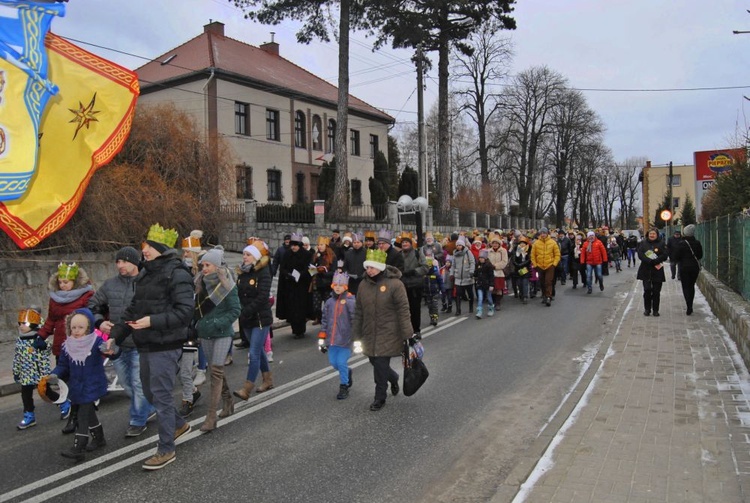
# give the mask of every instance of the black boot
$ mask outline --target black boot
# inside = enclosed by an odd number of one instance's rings
[[[457,316],[461,315],[461,304],[459,300],[457,298],[456,307],[456,311],[455,315]]]
[[[473,300],[470,300],[469,303],[469,313],[473,313],[474,311],[473,307],[474,303]]]
[[[100,424],[95,427],[89,429],[92,440],[90,444],[86,446],[86,451],[92,452],[98,448],[106,446],[106,440],[104,436],[103,429],[102,425]]]
[[[73,433],[77,430],[78,424],[78,419],[79,405],[73,404],[71,407],[71,411],[66,424],[62,431],[63,434],[69,434]]]
[[[74,438],[74,443],[72,447],[68,450],[62,451],[61,454],[64,457],[75,460],[76,462],[83,461],[85,457],[86,448],[89,439],[87,435],[82,435],[76,434]]]

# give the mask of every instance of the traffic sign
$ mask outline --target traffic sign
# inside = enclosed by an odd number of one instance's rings
[[[666,222],[667,221],[668,221],[672,218],[672,214],[670,211],[665,209],[665,210],[662,211],[660,215],[662,220]]]

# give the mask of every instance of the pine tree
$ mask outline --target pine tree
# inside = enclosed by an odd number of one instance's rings
[[[684,203],[681,213],[681,217],[680,219],[683,226],[694,224],[697,222],[696,216],[695,207],[688,193],[686,195]]]

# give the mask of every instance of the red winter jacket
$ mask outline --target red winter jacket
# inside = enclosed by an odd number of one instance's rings
[[[90,289],[82,294],[79,298],[68,303],[63,304],[50,299],[49,304],[48,314],[44,324],[38,331],[38,335],[46,339],[53,334],[53,340],[52,351],[54,356],[59,356],[61,351],[61,347],[67,336],[66,331],[66,317],[75,310],[81,308],[86,308],[89,300],[94,295],[94,290]]]
[[[603,263],[607,260],[607,253],[605,248],[599,239],[594,239],[593,242],[588,240],[581,244],[581,247],[580,264],[599,265]],[[591,252],[587,252],[590,244],[591,246]]]

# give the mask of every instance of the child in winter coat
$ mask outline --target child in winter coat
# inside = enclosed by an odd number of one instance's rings
[[[488,305],[487,316],[494,316],[494,303],[492,293],[494,289],[494,267],[488,259],[488,250],[483,249],[479,251],[479,256],[474,275],[477,294],[477,303],[476,318],[481,320],[483,313],[483,303],[486,298]]]
[[[352,371],[347,364],[352,352],[352,327],[356,301],[355,296],[348,292],[349,277],[346,272],[337,271],[333,276],[331,287],[334,293],[326,301],[322,310],[321,329],[318,335],[318,347],[322,353],[328,353],[329,362],[334,369],[338,370],[340,381],[339,392],[335,398],[341,400],[347,398],[353,382],[352,377]]]
[[[78,461],[83,461],[86,451],[91,451],[106,445],[102,426],[96,414],[96,402],[107,393],[107,381],[101,351],[105,341],[94,332],[94,316],[88,308],[81,308],[75,310],[67,319],[68,337],[63,344],[58,362],[51,374],[62,380],[68,384],[68,398],[71,403],[78,406],[78,419],[73,446],[68,450],[60,452],[62,456]],[[88,445],[91,438],[92,444]]]
[[[52,353],[58,361],[63,343],[66,339],[66,317],[77,309],[87,307],[89,300],[94,295],[94,288],[85,270],[74,263],[65,263],[61,262],[58,266],[57,271],[51,277],[48,285],[50,298],[47,317],[45,322],[38,332],[39,337],[46,339],[52,336]],[[65,434],[73,433],[76,429],[77,411],[75,407],[71,408],[70,400],[60,404],[61,419],[69,420],[61,432]]]
[[[432,326],[437,326],[439,317],[438,314],[438,298],[443,292],[443,282],[439,267],[438,261],[434,256],[432,248],[424,248],[425,254],[425,258],[428,268],[428,270],[424,277],[423,297],[427,304],[430,317],[430,322]]]
[[[36,425],[34,408],[33,392],[41,378],[50,372],[50,350],[45,340],[38,336],[37,331],[41,323],[41,311],[35,307],[29,307],[18,312],[18,333],[12,367],[14,381],[21,385],[21,395],[24,413],[22,421],[16,426],[21,431]]]
[[[511,256],[517,276],[519,288],[519,295],[525,305],[528,303],[529,293],[529,284],[532,274],[532,270],[529,246],[529,241],[527,237],[521,236],[518,241],[516,248],[512,251]]]
[[[440,269],[440,273],[442,280],[441,296],[442,306],[441,312],[452,313],[454,283],[451,269],[453,260],[452,255],[445,254],[445,263]]]

